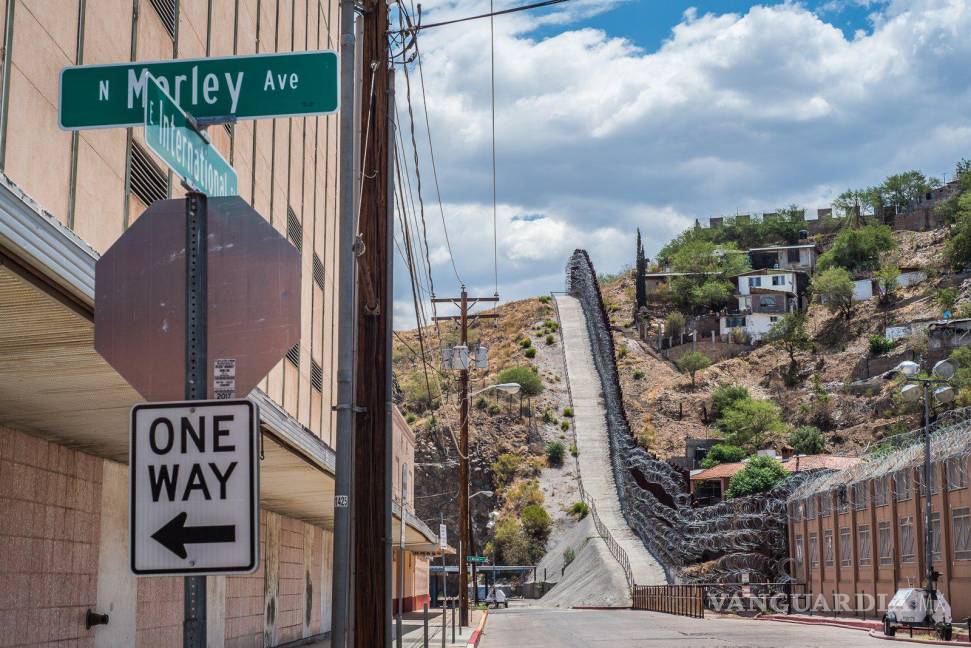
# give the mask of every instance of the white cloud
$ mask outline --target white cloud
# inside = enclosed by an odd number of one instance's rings
[[[587,247],[600,271],[614,271],[633,258],[633,230],[640,226],[649,255],[696,218],[747,210],[770,210],[795,202],[813,209],[847,187],[875,182],[888,173],[914,167],[936,176],[950,170],[956,159],[971,154],[971,65],[971,4],[965,0],[895,0],[867,4],[874,11],[872,32],[849,38],[827,21],[825,12],[813,13],[797,4],[754,7],[745,14],[702,14],[690,9],[657,52],[646,52],[630,41],[568,21],[611,6],[603,3],[543,15],[513,14],[495,19],[500,291],[510,299],[561,288],[562,268],[574,247]],[[467,283],[492,289],[492,251],[489,86],[489,22],[482,20],[429,30],[420,37],[439,175],[459,271]],[[436,213],[428,217],[436,285],[455,288]],[[426,4],[425,22],[487,11],[489,4],[456,0]],[[416,75],[411,75],[425,179],[429,169]],[[534,35],[539,26],[546,32],[559,20],[562,30],[542,39]],[[522,214],[546,216],[541,220],[512,220]],[[433,204],[426,182],[425,203]]]

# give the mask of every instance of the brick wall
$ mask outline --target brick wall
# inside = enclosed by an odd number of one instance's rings
[[[97,545],[100,525],[101,460],[0,426],[0,584],[0,646],[36,645],[59,641],[75,646],[94,646],[94,631],[85,631],[83,623],[85,611],[96,604],[98,557]]]

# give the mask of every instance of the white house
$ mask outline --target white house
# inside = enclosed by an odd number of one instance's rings
[[[798,310],[803,306],[803,296],[808,286],[808,274],[799,271],[770,269],[759,269],[740,274],[735,277],[737,283],[736,296],[738,306],[736,312],[723,314],[720,319],[720,333],[723,339],[731,339],[733,332],[740,329],[751,342],[760,340],[784,314]]]
[[[761,269],[795,270],[811,274],[815,271],[817,256],[816,245],[812,243],[802,243],[804,244],[775,246],[748,249],[748,253],[754,269]]]

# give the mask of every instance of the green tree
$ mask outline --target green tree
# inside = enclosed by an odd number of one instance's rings
[[[940,288],[934,298],[934,302],[944,311],[953,311],[955,305],[959,296],[959,291],[955,288]]]
[[[744,448],[725,443],[720,443],[714,445],[705,456],[701,463],[702,468],[710,468],[723,463],[733,463],[741,461],[748,455]]]
[[[739,401],[722,413],[716,424],[721,430],[727,443],[748,449],[751,453],[760,450],[767,442],[779,437],[787,428],[781,417],[781,410],[770,401],[750,399]]]
[[[719,310],[723,305],[727,303],[733,291],[732,285],[727,282],[720,279],[710,279],[694,287],[691,294],[692,303],[698,307],[703,307],[715,311]]]
[[[781,348],[786,352],[789,358],[789,367],[787,373],[787,381],[790,385],[795,382],[798,370],[798,365],[796,361],[796,353],[810,349],[812,345],[810,337],[806,330],[806,314],[801,312],[788,313],[772,325],[768,333],[764,336],[764,340]]]
[[[727,498],[741,497],[769,491],[786,478],[788,474],[779,461],[767,456],[757,456],[749,460],[744,468],[733,476],[729,483],[729,487],[726,493]]]
[[[840,267],[834,267],[817,273],[812,280],[812,290],[822,303],[831,311],[839,313],[843,317],[848,317],[852,307],[853,290],[854,286],[851,276],[848,271]]]
[[[901,273],[899,267],[890,263],[886,263],[881,266],[876,275],[881,292],[880,299],[882,303],[888,303],[893,301],[897,288],[897,281]]]
[[[879,267],[880,254],[895,249],[896,245],[890,226],[881,225],[868,225],[860,228],[845,227],[839,231],[830,249],[820,256],[817,266],[821,270],[837,267],[841,267],[853,272],[872,270]]]
[[[744,400],[750,399],[750,393],[744,386],[722,383],[714,390],[712,396],[713,414],[717,416],[726,411],[738,402]]]
[[[500,371],[497,377],[498,383],[517,383],[522,387],[520,392],[523,396],[530,397],[535,396],[541,393],[544,389],[542,380],[537,371],[534,367],[527,365],[516,365],[518,366],[509,367]]]
[[[971,191],[965,191],[957,201],[957,208],[955,212],[955,223],[950,232],[950,237],[945,246],[945,260],[953,269],[962,270],[971,266]]]
[[[519,520],[513,516],[507,516],[500,519],[497,523],[493,542],[495,562],[501,564],[532,564],[535,552],[529,537],[524,530]]]
[[[642,243],[640,231],[638,227],[636,237],[635,285],[636,302],[635,305],[635,317],[641,307],[646,307],[647,301],[645,278],[647,265],[647,261]]]
[[[810,455],[820,454],[824,451],[825,445],[825,439],[823,434],[816,426],[800,426],[792,431],[789,435],[788,440],[789,445],[799,454]]]
[[[711,365],[711,360],[708,356],[696,351],[691,351],[681,356],[675,363],[681,371],[690,374],[693,388],[696,384],[696,373],[706,368]]]
[[[919,199],[927,192],[941,185],[940,180],[927,177],[917,169],[888,176],[879,188],[884,204],[901,208],[907,207],[910,203]]]

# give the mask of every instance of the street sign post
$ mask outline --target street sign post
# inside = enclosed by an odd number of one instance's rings
[[[199,401],[135,405],[132,412],[130,448],[130,548],[131,570],[138,575],[217,573],[250,573],[258,567],[259,469],[258,412],[254,404],[245,400],[229,401]]]
[[[59,126],[66,130],[136,126],[143,122],[145,97],[149,88],[149,76],[154,77],[179,106],[200,121],[213,120],[227,121],[333,113],[339,109],[339,60],[335,51],[314,51],[256,55],[66,67],[61,72],[59,102]]]
[[[238,194],[238,181],[236,172],[230,163],[223,158],[218,151],[198,129],[194,119],[186,114],[154,77],[149,76],[145,93],[144,122],[146,144],[180,177],[191,187],[209,196],[232,196]]]

